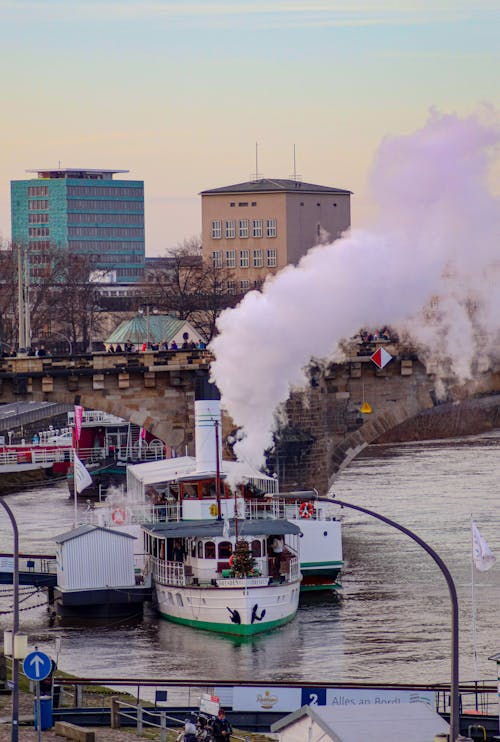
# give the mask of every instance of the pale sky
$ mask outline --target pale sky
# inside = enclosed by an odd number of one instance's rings
[[[499,106],[499,6],[497,0],[226,0],[215,2],[204,0],[0,0],[0,44],[1,66],[0,231],[4,238],[10,237],[9,180],[26,178],[25,169],[52,167],[78,167],[130,169],[128,177],[145,180],[147,255],[160,255],[179,241],[201,232],[200,190],[246,181],[255,170],[255,143],[259,142],[259,172],[268,177],[289,177],[293,170],[293,144],[297,154],[297,170],[305,181],[354,190],[352,225],[361,225],[369,213],[368,177],[374,153],[384,136],[410,133],[424,124],[430,108],[466,115],[484,103]]]

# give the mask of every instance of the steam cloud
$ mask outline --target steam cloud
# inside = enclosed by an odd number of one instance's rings
[[[223,311],[218,322],[219,335],[210,344],[215,357],[211,372],[222,394],[222,403],[244,434],[234,447],[239,458],[260,466],[264,450],[271,445],[276,410],[287,398],[291,388],[305,384],[304,370],[312,357],[323,358],[333,354],[340,340],[353,336],[361,327],[376,328],[386,324],[409,335],[430,362],[445,375],[466,379],[488,364],[500,342],[500,304],[499,201],[489,191],[488,182],[494,147],[500,140],[499,115],[488,108],[465,119],[432,111],[426,126],[412,135],[383,140],[374,161],[371,183],[379,214],[369,230],[353,230],[334,243],[312,248],[297,266],[289,266],[265,282],[262,293],[249,292],[235,309]],[[438,306],[430,300],[439,296]]]

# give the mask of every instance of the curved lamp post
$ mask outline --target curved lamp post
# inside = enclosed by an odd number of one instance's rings
[[[409,537],[421,546],[437,564],[446,580],[450,596],[452,612],[451,621],[451,674],[450,693],[451,697],[450,708],[450,738],[452,742],[458,739],[460,731],[459,726],[459,633],[458,602],[457,593],[453,579],[446,565],[437,553],[417,535],[405,527],[394,521],[371,510],[334,498],[317,498],[321,500],[335,503],[341,506],[353,509],[371,516],[397,529]]]
[[[19,627],[19,539],[17,523],[12,511],[2,497],[0,497],[0,505],[5,509],[12,524],[14,538],[13,543],[13,620],[12,643],[12,678],[13,682],[12,705],[12,734],[11,738],[12,742],[18,742],[19,702],[19,659],[16,658],[14,648],[15,638],[18,633]]]

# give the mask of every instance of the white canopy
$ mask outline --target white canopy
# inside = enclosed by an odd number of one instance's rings
[[[215,477],[215,471],[197,471],[195,457],[185,456],[176,458],[159,460],[127,466],[127,490],[129,498],[139,501],[144,501],[147,486],[156,484],[174,482],[187,477]],[[246,482],[251,482],[265,492],[275,493],[278,488],[275,478],[269,477],[245,463],[222,460],[221,475],[231,484]]]

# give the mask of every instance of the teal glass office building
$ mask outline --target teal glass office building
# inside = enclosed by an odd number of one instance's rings
[[[64,169],[26,171],[38,175],[29,180],[11,181],[11,200],[12,242],[28,245],[30,257],[30,272],[33,278],[43,275],[44,252],[53,247],[68,249],[71,253],[89,255],[96,270],[102,270],[112,274],[117,283],[130,283],[142,280],[144,272],[145,250],[144,227],[144,182],[135,180],[113,179],[115,175],[129,172],[124,170]]]

